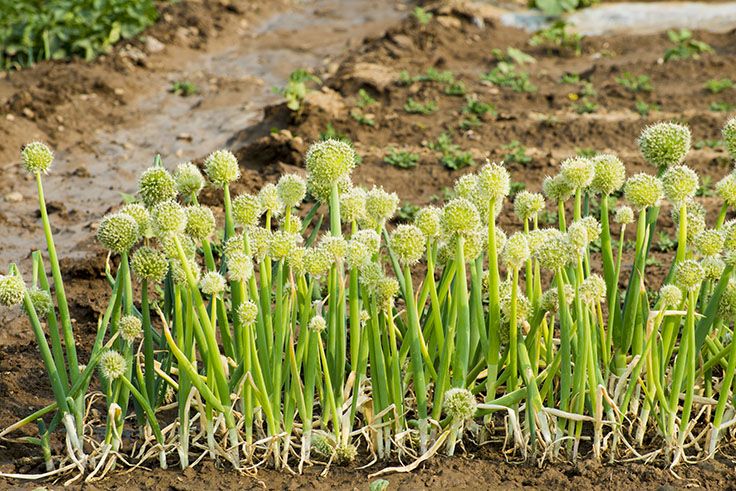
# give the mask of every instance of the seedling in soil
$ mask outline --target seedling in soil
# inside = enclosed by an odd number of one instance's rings
[[[304,69],[297,69],[291,73],[285,87],[273,87],[271,91],[282,96],[286,99],[287,107],[298,114],[302,111],[302,103],[309,91],[311,90],[310,85],[321,83],[321,79]]]
[[[531,37],[529,41],[530,46],[541,47],[551,50],[555,50],[561,53],[571,53],[575,56],[580,56],[582,52],[582,45],[583,35],[569,31],[568,26],[564,21],[560,20],[554,23],[550,26],[538,32]]]
[[[466,97],[466,104],[462,110],[463,114],[470,114],[482,117],[487,114],[495,116],[496,112],[495,108],[492,104],[483,102],[478,100],[477,96],[474,95]]]
[[[569,84],[574,85],[580,83],[581,79],[580,80],[580,75],[575,73],[566,73],[562,75],[560,79],[560,83],[565,84]]]
[[[711,53],[715,50],[705,42],[694,39],[691,31],[687,29],[680,29],[679,31],[671,30],[667,32],[668,38],[675,46],[666,50],[664,57],[664,61],[691,59],[698,59],[703,54]]]
[[[505,53],[499,48],[492,49],[491,53],[495,60],[499,62],[503,61],[508,63],[520,65],[527,64],[532,64],[536,63],[536,59],[532,56],[514,47],[508,47]]]
[[[473,129],[483,125],[483,122],[479,119],[477,115],[473,114],[469,114],[469,115],[461,120],[459,125],[458,125],[461,130],[465,131]]]
[[[655,103],[648,103],[641,100],[636,100],[634,109],[642,116],[645,117],[649,115],[653,111],[660,111],[660,106]]]
[[[529,0],[527,3],[529,7],[540,9],[546,16],[554,17],[558,17],[566,12],[572,11],[576,9],[582,9],[598,3],[599,0]]]
[[[426,73],[418,76],[414,78],[414,81],[423,82],[434,82],[444,84],[448,84],[454,82],[454,76],[453,72],[448,70],[440,71],[433,67],[427,69]]]
[[[513,181],[510,183],[509,192],[509,197],[512,201],[518,194],[526,189],[526,184],[522,182],[518,181]]]
[[[377,103],[377,100],[372,97],[366,90],[361,88],[358,92],[358,96],[356,106],[361,109],[364,109]]]
[[[593,113],[597,111],[599,107],[597,103],[593,100],[587,97],[584,97],[572,105],[574,111],[579,114],[586,114]]]
[[[729,112],[733,111],[736,107],[735,105],[724,101],[715,101],[717,102],[712,102],[709,106],[710,111],[717,112]]]
[[[711,148],[711,149],[722,148],[724,144],[723,140],[717,139],[702,139],[704,140],[699,140],[692,146],[696,149]]]
[[[677,245],[677,243],[665,232],[659,230],[657,240],[654,246],[656,251],[657,250],[664,253],[674,251]]]
[[[504,153],[503,158],[504,162],[509,163],[517,163],[525,165],[532,161],[532,157],[527,154],[526,147],[521,144],[518,140],[514,140],[509,143],[501,146],[501,148],[507,153]]]
[[[366,114],[361,110],[357,108],[353,108],[350,113],[350,116],[357,122],[362,125],[371,127],[375,126],[375,121],[373,115]]]
[[[596,156],[598,152],[595,149],[587,147],[585,148],[576,148],[575,151],[576,155],[586,158],[592,158]]]
[[[457,81],[450,84],[445,87],[444,92],[446,95],[453,96],[465,96],[466,92],[465,84],[461,81]]]
[[[615,79],[618,84],[631,92],[636,93],[645,92],[647,93],[652,91],[652,85],[650,77],[646,75],[635,75],[629,72],[625,72]]]
[[[703,175],[701,184],[696,193],[696,197],[711,197],[715,196],[715,190],[713,189],[711,176],[707,175]]]
[[[426,25],[430,22],[433,17],[432,13],[427,11],[421,7],[417,6],[413,10],[412,14],[417,21],[421,25]]]
[[[187,97],[198,93],[199,91],[197,85],[190,81],[176,81],[172,83],[169,89],[169,92],[183,97]]]
[[[410,222],[414,220],[417,213],[421,208],[413,203],[407,202],[401,206],[397,212],[397,217],[398,221],[405,222]]]
[[[408,151],[401,151],[395,148],[389,148],[388,152],[384,160],[387,163],[396,167],[406,169],[415,168],[420,159],[420,155],[416,153]]]
[[[718,94],[726,90],[734,88],[734,83],[729,79],[723,79],[713,79],[709,80],[704,84],[704,88],[708,91],[713,94]]]
[[[419,102],[415,100],[411,97],[409,97],[406,102],[404,106],[404,110],[408,113],[413,114],[419,114],[428,115],[434,113],[438,108],[437,101],[432,100],[425,102]]]
[[[508,62],[502,61],[488,73],[482,76],[482,80],[488,81],[500,87],[509,88],[516,92],[525,92],[530,93],[535,92],[537,88],[529,79],[529,73],[517,70],[516,66]]]
[[[474,161],[471,153],[462,151],[461,147],[453,142],[449,134],[445,132],[440,135],[436,141],[429,144],[430,149],[441,153],[441,163],[450,170],[455,170],[474,165]]]

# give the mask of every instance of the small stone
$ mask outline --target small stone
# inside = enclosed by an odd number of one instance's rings
[[[6,118],[7,121],[11,122],[15,121],[15,116],[12,114],[7,114],[5,118]]]
[[[16,203],[20,202],[24,199],[23,195],[19,192],[12,192],[7,194],[4,198],[5,201],[11,203]]]
[[[124,89],[120,88],[115,88],[114,90],[114,94],[120,96],[124,95],[125,92]]]
[[[22,109],[23,115],[30,119],[34,118],[35,117],[35,113],[29,108],[27,107]]]
[[[450,16],[437,16],[437,22],[442,26],[449,29],[460,29],[462,24],[460,20],[456,17]]]
[[[149,35],[145,39],[145,46],[146,50],[150,53],[157,53],[163,51],[165,47],[163,43],[154,37]]]
[[[190,142],[193,140],[193,136],[191,134],[187,133],[181,133],[176,136],[177,140],[182,140]]]

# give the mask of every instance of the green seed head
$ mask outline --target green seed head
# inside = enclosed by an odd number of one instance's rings
[[[635,208],[640,210],[652,206],[657,206],[663,195],[663,186],[661,180],[653,176],[643,173],[639,173],[629,178],[624,186],[624,193],[625,197]]]
[[[605,282],[601,276],[593,273],[591,276],[585,279],[580,287],[579,293],[583,302],[588,305],[592,305],[605,301],[607,289]]]
[[[536,257],[542,267],[554,271],[567,265],[572,260],[573,249],[568,236],[556,229],[545,229],[545,236],[541,245],[536,252]]]
[[[333,456],[334,450],[333,444],[330,439],[328,435],[322,432],[314,432],[312,436],[312,447],[315,452],[320,456],[329,458]]]
[[[684,165],[676,165],[668,168],[664,173],[662,177],[663,190],[666,198],[673,204],[678,205],[688,201],[695,196],[699,185],[699,179],[697,174],[690,168]]]
[[[572,223],[568,228],[567,234],[568,234],[569,241],[577,254],[583,254],[585,250],[590,242],[590,239],[588,233],[588,229],[583,222],[580,220]]]
[[[205,206],[199,205],[194,205],[185,208],[186,216],[186,222],[185,233],[197,241],[203,241],[209,238],[213,233],[215,229],[215,218],[211,209]]]
[[[385,311],[389,311],[393,306],[395,297],[396,297],[399,291],[399,283],[395,278],[387,276],[382,276],[377,282],[375,288],[375,293],[379,304],[383,309]]]
[[[188,283],[185,271],[181,263],[178,259],[170,259],[170,266],[173,280],[176,285],[187,285]],[[187,264],[194,278],[195,283],[199,283],[201,276],[201,269],[197,263],[193,258],[187,259]]]
[[[254,269],[252,259],[243,252],[241,251],[227,255],[228,276],[232,281],[247,282],[252,277]]]
[[[595,168],[593,163],[590,159],[582,157],[572,157],[565,160],[561,163],[561,169],[560,174],[572,189],[576,190],[588,187],[592,182],[595,172]]]
[[[198,167],[190,162],[186,162],[178,165],[174,173],[174,178],[178,194],[186,199],[198,196],[205,184],[205,180]]]
[[[375,291],[379,282],[384,276],[384,272],[382,266],[376,262],[368,262],[360,271],[360,281],[371,291]]]
[[[588,236],[588,241],[593,242],[599,239],[602,231],[602,226],[594,216],[588,215],[588,216],[581,218],[580,221],[586,228]]]
[[[660,169],[680,164],[684,159],[690,149],[691,143],[691,134],[689,128],[683,125],[665,122],[661,122],[647,127],[642,131],[638,141],[640,150],[646,161]]]
[[[167,170],[160,166],[155,166],[147,169],[140,175],[138,183],[138,192],[143,202],[147,207],[151,208],[159,203],[176,199],[177,193],[176,184],[174,179]]]
[[[126,214],[132,217],[137,223],[139,228],[138,235],[141,237],[145,237],[148,233],[150,227],[151,217],[149,212],[143,204],[135,203],[131,203],[121,208],[120,213]]]
[[[480,217],[476,208],[471,202],[463,198],[455,198],[447,203],[442,210],[441,223],[441,227],[445,235],[450,237],[456,234],[461,235],[466,235],[476,230],[480,225]]]
[[[340,207],[341,221],[344,223],[350,223],[364,220],[365,216],[366,199],[367,195],[366,191],[362,188],[358,187],[352,187],[349,191],[340,195]]]
[[[229,150],[218,150],[209,155],[204,162],[205,171],[210,181],[219,187],[223,187],[236,180],[240,177],[240,171],[237,159]]]
[[[730,323],[736,320],[736,283],[734,280],[730,280],[727,285],[727,286],[722,295],[719,305],[718,314],[725,322]]]
[[[376,231],[372,229],[366,229],[358,231],[353,235],[352,240],[358,241],[364,244],[368,250],[371,255],[378,254],[380,249],[380,237]]]
[[[545,203],[543,195],[539,193],[534,193],[527,191],[522,191],[517,194],[514,200],[514,211],[518,218],[523,222],[531,219],[544,209]]]
[[[246,327],[250,327],[254,325],[257,319],[258,312],[258,308],[256,304],[250,300],[246,300],[239,306],[236,313],[241,324]]]
[[[249,227],[246,232],[247,232],[250,249],[254,259],[258,262],[264,259],[269,252],[271,241],[272,232],[262,227],[255,226],[253,227]]]
[[[482,253],[487,242],[487,231],[475,230],[464,235],[463,249],[465,261],[469,263],[469,262],[473,261]],[[453,235],[447,244],[447,253],[453,256],[446,259],[450,260],[453,259],[457,248],[457,242],[460,236],[456,235]]]
[[[131,266],[134,272],[139,279],[148,281],[154,283],[160,283],[165,278],[169,268],[169,263],[165,254],[158,250],[144,245],[136,250],[131,259]]]
[[[716,192],[721,199],[730,207],[736,207],[736,175],[733,173],[727,175],[718,182],[716,186]]]
[[[528,233],[526,235],[529,251],[531,256],[534,256],[541,245],[545,239],[546,233],[540,229],[535,229],[537,230],[532,230]]]
[[[21,153],[22,163],[27,172],[32,173],[30,174],[41,173],[46,174],[51,166],[54,158],[53,153],[48,146],[41,142],[35,141],[23,146]]]
[[[355,165],[355,152],[349,144],[335,139],[328,139],[313,144],[306,153],[306,166],[308,174],[308,186],[312,195],[320,201],[325,202],[329,201],[332,186],[348,179]]]
[[[526,261],[529,257],[530,253],[527,240],[525,234],[521,233],[515,233],[509,237],[501,254],[501,259],[507,268],[516,270],[520,268]]]
[[[225,257],[229,259],[231,257],[237,254],[245,254],[245,235],[241,233],[234,235],[226,240],[223,245],[223,252]]]
[[[320,315],[315,315],[310,321],[308,326],[309,330],[316,333],[320,333],[324,331],[327,327],[326,320]]]
[[[278,261],[287,258],[291,252],[297,245],[300,238],[298,235],[289,233],[284,231],[277,231],[271,234],[271,242],[269,246],[269,254],[273,259]]]
[[[381,187],[374,187],[366,194],[366,218],[364,222],[366,228],[372,228],[377,229],[383,227],[386,221],[390,220],[395,214],[399,204],[399,197],[394,193],[388,193]]]
[[[713,229],[709,229],[701,232],[694,237],[693,244],[702,256],[716,256],[722,251],[725,241],[725,237],[721,231]]]
[[[431,240],[436,238],[440,235],[441,229],[441,219],[442,211],[438,208],[434,206],[429,206],[419,210],[415,216],[414,223],[421,231],[426,238]]]
[[[320,241],[319,248],[323,249],[327,254],[331,262],[344,261],[347,254],[347,242],[343,237],[339,237],[324,235]]]
[[[27,290],[35,312],[40,319],[44,318],[53,311],[54,305],[50,294],[45,290],[40,289],[36,287],[33,287]]]
[[[477,174],[477,193],[479,198],[488,202],[492,201],[499,202],[503,200],[510,192],[510,175],[504,166],[499,164],[489,162],[484,165]]]
[[[312,277],[316,278],[325,276],[328,272],[332,263],[332,259],[326,250],[320,247],[312,248],[307,249],[304,258],[304,264],[306,272]]]
[[[226,286],[225,278],[219,273],[215,271],[210,271],[205,274],[200,281],[200,287],[203,293],[207,295],[216,295],[224,291]]]
[[[118,351],[108,350],[101,355],[99,361],[99,369],[102,376],[107,380],[111,382],[123,376],[127,370],[127,363],[124,357]]]
[[[114,213],[104,217],[100,223],[97,232],[97,239],[104,247],[113,252],[118,253],[123,253],[129,251],[138,240],[139,236],[139,224],[129,215],[121,213]]]
[[[258,196],[260,203],[260,208],[265,212],[270,212],[272,216],[276,217],[280,216],[284,209],[284,204],[279,195],[278,189],[276,185],[269,183],[264,186],[259,192]]]
[[[703,268],[705,276],[705,279],[709,280],[716,281],[720,278],[726,265],[722,258],[719,256],[707,256],[701,260],[701,265]]]
[[[353,238],[348,242],[347,255],[347,264],[350,269],[359,269],[369,262],[371,259],[371,253],[368,248],[364,243]]]
[[[722,130],[722,134],[723,138],[726,148],[732,159],[736,159],[736,117],[733,117],[727,121]]]
[[[278,196],[286,208],[298,207],[304,199],[306,195],[306,183],[305,179],[298,175],[294,174],[285,174],[279,180],[277,186]]]
[[[693,291],[697,289],[704,278],[705,273],[702,266],[695,260],[688,259],[678,263],[675,269],[675,282],[683,291]]]
[[[545,312],[556,313],[559,308],[559,300],[558,289],[556,288],[551,288],[543,293],[540,302],[540,309]],[[570,305],[574,299],[574,292],[573,287],[569,284],[565,283],[564,286],[565,300],[567,305]]]
[[[455,422],[463,422],[473,418],[477,408],[477,402],[474,395],[468,389],[462,388],[452,388],[445,392],[443,406],[446,414]]]
[[[592,159],[594,170],[594,176],[589,188],[594,192],[606,196],[618,190],[623,186],[626,175],[625,167],[621,160],[616,156],[611,154],[600,154]]]
[[[187,224],[187,213],[181,205],[174,201],[165,201],[156,205],[152,212],[152,219],[155,233],[159,238],[170,234],[180,234],[185,231]]]
[[[465,174],[456,180],[454,187],[454,190],[457,197],[464,198],[470,201],[474,199],[478,190],[478,176],[474,174]]]
[[[396,227],[392,233],[390,239],[390,244],[399,261],[402,265],[409,266],[416,264],[422,257],[424,253],[426,239],[424,235],[418,227],[413,225],[402,224]]]
[[[614,216],[614,221],[619,224],[623,225],[632,223],[634,220],[634,213],[631,207],[623,205],[616,208]]]
[[[663,304],[663,308],[672,307],[678,307],[682,300],[682,292],[677,286],[672,284],[667,284],[669,285],[665,285],[660,289],[659,296]]]
[[[234,221],[238,224],[244,227],[249,227],[256,226],[263,211],[258,197],[248,194],[242,194],[233,200],[232,205],[232,210]]]
[[[287,225],[286,215],[280,220],[280,229],[285,232],[301,236],[302,225],[302,221],[299,217],[295,215],[290,215]]]
[[[131,315],[127,315],[120,318],[118,326],[120,334],[123,340],[130,344],[132,344],[136,339],[142,335],[142,322],[138,317]]]
[[[557,203],[561,201],[563,202],[569,199],[575,191],[568,181],[560,174],[553,177],[546,177],[543,181],[543,192],[545,196],[554,202]]]
[[[174,239],[176,236],[178,239],[186,258],[194,259],[196,252],[196,245],[190,237],[182,235],[175,235],[168,235],[159,238],[159,242],[163,251],[167,258],[172,259],[178,259],[178,251]]]

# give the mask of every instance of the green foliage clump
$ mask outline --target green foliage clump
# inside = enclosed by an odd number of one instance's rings
[[[667,49],[664,56],[664,61],[692,59],[698,59],[703,54],[711,53],[715,50],[705,42],[694,39],[691,31],[687,29],[680,29],[679,31],[671,30],[667,32],[668,39],[676,46]]]
[[[310,90],[310,84],[321,83],[321,80],[315,75],[304,69],[297,69],[291,73],[284,87],[273,87],[271,91],[282,96],[286,99],[287,107],[293,112],[300,113],[302,109],[302,103],[306,96]]]

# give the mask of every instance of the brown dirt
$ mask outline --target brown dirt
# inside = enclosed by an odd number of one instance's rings
[[[694,141],[717,139],[726,114],[708,111],[711,101],[736,102],[733,92],[713,96],[701,88],[710,78],[736,78],[736,31],[725,34],[695,33],[714,47],[717,53],[697,59],[662,64],[659,60],[669,45],[665,34],[584,40],[582,57],[570,57],[527,46],[528,34],[499,25],[494,10],[460,5],[435,9],[435,21],[424,27],[408,19],[344,55],[340,62],[324,66],[326,88],[310,97],[298,121],[281,104],[268,108],[262,122],[234,134],[227,140],[242,162],[244,176],[234,191],[252,190],[288,170],[301,167],[305,147],[331,124],[337,132],[351,138],[363,160],[354,177],[359,184],[380,184],[400,195],[403,203],[430,204],[466,170],[452,172],[442,166],[438,154],[427,147],[443,132],[451,133],[455,142],[476,159],[504,160],[504,145],[518,139],[532,158],[530,164],[508,163],[513,178],[538,191],[544,176],[555,172],[559,161],[581,149],[616,152],[627,163],[629,172],[646,169],[633,140],[646,123],[666,119],[681,120],[692,126]],[[169,5],[150,34],[166,44],[166,50],[135,62],[136,48],[145,52],[145,43],[132,43],[95,62],[48,63],[10,75],[0,82],[0,153],[3,175],[20,176],[16,160],[19,146],[30,138],[41,138],[66,151],[64,177],[75,187],[91,181],[97,175],[70,163],[74,156],[106,150],[88,139],[95,130],[130,125],[151,114],[129,111],[138,96],[169,81],[183,60],[216,46],[226,45],[257,19],[287,3],[246,1],[229,3],[209,1]],[[545,463],[541,468],[502,453],[499,443],[479,448],[470,447],[464,455],[452,458],[439,457],[413,473],[388,476],[392,489],[442,488],[481,488],[666,489],[693,487],[728,489],[736,476],[730,447],[712,461],[677,468],[680,479],[665,469],[638,463],[605,465],[587,459],[575,464]],[[256,477],[242,476],[207,463],[193,470],[118,472],[88,489],[315,488],[366,489],[377,466],[362,470],[332,467],[327,477],[320,477],[323,466],[310,467],[303,477],[261,468]],[[104,257],[90,239],[93,221],[115,203],[99,200],[73,207],[59,200],[52,219],[77,247],[77,256],[63,264],[82,360],[94,334],[97,319],[108,297],[101,275]],[[5,427],[52,400],[31,333],[22,318],[0,311],[4,327],[0,336],[0,427]],[[441,83],[397,84],[401,70],[418,75],[431,67],[452,71],[470,93],[495,106],[498,115],[467,132],[458,128],[465,99],[445,95]],[[538,63],[527,67],[538,92],[521,94],[479,81],[494,65],[491,48],[517,47],[534,56]],[[0,207],[0,224],[22,241],[39,237],[32,200],[26,200],[19,213],[15,206]],[[37,448],[4,441],[0,445],[0,472],[40,472]],[[224,76],[214,80],[201,104],[214,108],[246,101],[252,89]],[[714,182],[727,172],[730,164],[723,149],[693,149],[687,162]],[[595,87],[598,110],[592,114],[576,114],[570,98],[581,86],[559,84],[563,73],[577,73]],[[381,103],[369,108],[376,122],[374,128],[359,124],[349,114],[362,87]],[[616,84],[615,77],[627,71],[652,77],[653,93],[633,95]],[[383,162],[388,147],[411,150],[422,156],[416,170],[400,170]],[[409,96],[421,101],[436,100],[440,110],[429,116],[407,114],[402,108]],[[636,98],[661,105],[661,110],[642,118],[633,109]],[[0,198],[25,185],[20,177],[0,180]],[[666,271],[667,253],[657,253],[664,266],[650,268],[653,285]],[[508,230],[518,226],[509,208],[500,220]],[[126,164],[111,170],[133,177],[137,169]],[[0,487],[35,487],[18,481],[0,480]],[[701,198],[713,215],[715,199]],[[70,228],[72,222],[85,222],[84,229]],[[14,253],[2,259],[18,260],[24,256]],[[663,217],[662,226],[670,230],[672,221]],[[207,72],[197,81],[208,82]],[[216,205],[214,194],[206,199]]]

